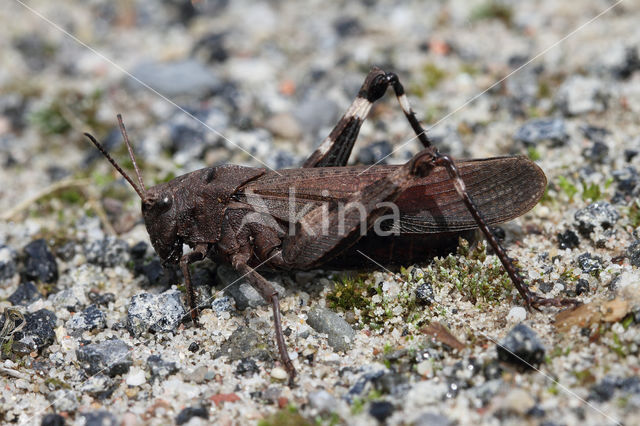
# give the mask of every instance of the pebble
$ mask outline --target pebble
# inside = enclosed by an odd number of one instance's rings
[[[415,295],[418,302],[422,304],[427,306],[432,305],[435,301],[434,296],[434,292],[431,283],[426,282],[418,286],[415,291]]]
[[[222,343],[220,348],[213,356],[214,359],[225,355],[231,361],[236,361],[246,357],[251,357],[262,361],[271,360],[275,349],[270,339],[266,339],[254,330],[244,326],[239,326],[226,341]]]
[[[129,372],[126,378],[125,383],[129,386],[140,386],[146,382],[145,374],[144,370],[137,368],[132,368]]]
[[[433,376],[433,364],[430,360],[425,360],[416,364],[416,369],[417,373],[423,377],[429,378]]]
[[[609,148],[604,142],[596,141],[589,147],[583,150],[582,154],[584,158],[594,163],[604,163],[609,153]]]
[[[569,138],[564,120],[560,118],[544,118],[540,119],[535,119],[528,121],[517,130],[514,136],[515,140],[531,146],[543,141],[550,141],[555,144],[564,144]]]
[[[303,135],[299,124],[294,116],[288,113],[278,113],[269,118],[265,124],[265,126],[273,135],[287,140],[294,141],[298,140]]]
[[[95,397],[101,399],[109,398],[118,386],[118,384],[115,380],[104,374],[97,374],[87,378],[80,388],[81,392]]]
[[[65,418],[59,414],[53,413],[49,413],[45,415],[44,416],[40,426],[65,426]]]
[[[387,140],[380,140],[359,149],[357,156],[357,162],[361,164],[368,165],[377,163],[380,164],[387,164],[387,158],[392,152],[392,146]]]
[[[578,265],[584,273],[592,274],[597,272],[602,269],[602,259],[598,256],[592,256],[590,253],[586,252],[581,254],[577,257],[577,261]]]
[[[320,333],[326,333],[328,336],[328,343],[335,351],[346,351],[350,348],[355,337],[355,332],[351,326],[341,317],[332,311],[324,308],[317,307],[310,310],[308,314],[307,323],[315,330]]]
[[[140,63],[131,70],[134,76],[165,96],[170,97],[182,96],[187,97],[191,96],[201,98],[208,96],[221,85],[219,78],[211,72],[209,68],[195,60],[187,59],[187,60],[168,62],[150,62]],[[126,85],[131,89],[140,90],[145,90],[144,87],[132,79],[128,78],[124,80]]]
[[[222,296],[224,297],[219,297],[213,300],[211,304],[211,308],[216,314],[218,316],[225,312],[231,312],[235,309],[231,298],[227,296]]]
[[[111,303],[115,303],[115,294],[110,292],[106,293],[100,293],[96,291],[90,291],[87,295],[88,299],[94,304],[99,306],[103,306],[107,307]]]
[[[49,393],[47,396],[47,400],[48,400],[56,411],[61,412],[74,412],[78,407],[78,402],[76,394],[74,391],[67,389],[60,389]]]
[[[535,405],[535,401],[531,395],[526,391],[520,388],[516,388],[510,390],[498,404],[504,410],[522,415],[524,415]]]
[[[604,201],[600,201],[591,204],[577,211],[574,216],[577,223],[578,230],[584,235],[588,235],[597,227],[601,227],[605,229],[611,228],[618,220],[620,216],[616,208],[609,203]]]
[[[148,331],[160,333],[175,331],[180,324],[187,312],[182,303],[181,294],[178,290],[168,290],[158,295],[148,293],[141,293],[131,298],[127,313],[127,329],[133,336],[137,337]]]
[[[84,253],[86,260],[90,263],[104,267],[113,267],[119,265],[124,265],[130,260],[130,252],[128,244],[124,241],[111,236],[106,236],[105,238],[91,241],[84,246]]]
[[[242,358],[238,363],[236,369],[234,373],[237,375],[248,376],[252,376],[255,374],[259,373],[260,369],[256,363],[252,358]]]
[[[84,426],[117,426],[120,424],[115,416],[111,413],[107,411],[94,411],[96,412],[82,413],[81,415],[84,419]]]
[[[320,413],[329,413],[335,410],[337,403],[335,399],[330,393],[323,389],[309,393],[308,398],[310,405]]]
[[[197,384],[201,384],[205,382],[209,372],[206,366],[202,365],[197,367],[190,372],[185,375],[185,380],[193,382]]]
[[[576,233],[569,229],[564,232],[557,234],[558,244],[559,249],[568,249],[566,248],[572,249],[578,247],[579,243],[579,238]]]
[[[91,305],[84,310],[75,314],[67,321],[66,326],[67,330],[69,330],[70,334],[76,336],[80,336],[84,331],[101,330],[106,328],[106,315],[98,309],[96,305]]]
[[[200,406],[194,407],[187,407],[181,410],[177,416],[175,420],[177,425],[181,425],[186,423],[194,417],[198,417],[207,420],[209,419],[209,414],[208,410],[204,407]]]
[[[524,323],[520,323],[511,329],[503,340],[496,346],[499,359],[525,369],[538,366],[543,361],[545,349],[542,343],[535,332]]]
[[[392,415],[394,410],[394,405],[387,401],[373,401],[370,405],[369,410],[369,414],[377,420],[382,423],[386,421],[386,419]]]
[[[266,305],[267,303],[256,289],[250,285],[247,279],[242,277],[230,265],[220,265],[216,271],[218,285],[223,286],[225,288],[225,294],[235,300],[236,309],[242,311],[249,307],[250,308]],[[286,295],[286,290],[278,282],[269,281],[275,288],[281,299]]]
[[[49,346],[55,342],[55,330],[57,319],[56,315],[50,311],[45,309],[41,309],[35,312],[24,314],[26,324],[23,329],[16,333],[16,340],[25,346],[31,351],[40,351]]]
[[[24,274],[27,279],[48,283],[55,283],[58,279],[58,267],[54,255],[49,249],[44,239],[39,239],[31,242],[24,247],[25,259]]]
[[[80,298],[78,293],[82,291],[78,288],[74,287],[60,291],[55,294],[51,300],[52,300],[53,305],[57,308],[67,309],[69,311],[76,311],[82,306],[84,301]]]
[[[81,365],[87,375],[94,375],[99,373],[103,373],[112,377],[127,373],[132,365],[130,347],[120,339],[112,339],[97,343],[92,343],[78,348],[76,352],[77,358]]]
[[[271,370],[270,374],[272,378],[279,381],[283,381],[287,379],[288,377],[288,373],[283,368],[279,367],[275,367]]]
[[[15,292],[8,297],[8,301],[12,303],[15,307],[17,305],[28,306],[33,302],[42,298],[42,296],[39,292],[35,284],[31,281],[27,281],[19,285]]]
[[[522,307],[517,306],[511,308],[507,316],[507,320],[508,322],[517,323],[524,321],[526,319],[527,313],[526,309]]]
[[[175,374],[179,370],[175,362],[171,362],[165,361],[158,355],[151,355],[147,358],[146,365],[153,379],[157,378],[162,379],[166,378],[170,375]]]
[[[17,252],[12,248],[6,245],[0,245],[0,281],[11,278],[14,276],[17,271]]]
[[[576,295],[586,294],[590,291],[589,283],[587,280],[583,279],[579,279],[577,283],[576,284],[576,290],[575,288]]]
[[[617,184],[616,189],[621,193],[626,196],[630,196],[637,195],[638,190],[640,187],[640,176],[634,166],[628,166],[620,170],[615,170],[611,173],[615,180]]]
[[[627,256],[629,260],[632,265],[640,268],[640,240],[637,240],[632,243],[631,243],[627,249]]]
[[[601,81],[592,77],[586,77],[578,75],[572,75],[561,86],[558,91],[555,101],[556,105],[561,109],[566,116],[573,116],[591,112],[602,112],[606,110],[609,95]]]

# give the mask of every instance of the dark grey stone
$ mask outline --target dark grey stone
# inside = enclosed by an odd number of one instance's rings
[[[76,355],[78,360],[87,375],[95,375],[99,373],[103,373],[112,377],[127,373],[132,364],[131,354],[129,346],[121,340],[117,339],[113,339],[98,343],[93,343],[77,348]]]
[[[579,279],[576,285],[576,290],[575,288],[576,295],[586,294],[590,291],[589,283],[587,280],[583,279]]]
[[[115,380],[104,374],[96,374],[98,375],[91,376],[84,382],[80,388],[80,391],[87,394],[100,399],[109,398],[117,388],[118,384]]]
[[[81,335],[84,331],[101,330],[106,328],[106,315],[98,309],[96,305],[91,305],[84,310],[75,314],[67,321],[66,328],[70,331],[71,335],[77,336]]]
[[[560,118],[543,118],[541,119],[534,119],[527,122],[520,127],[514,135],[514,139],[527,145],[534,145],[540,142],[548,140],[556,144],[563,144],[568,140],[569,136],[566,130],[564,120]]]
[[[119,422],[113,414],[107,411],[95,411],[97,412],[83,413],[81,415],[84,419],[84,426],[118,426]]]
[[[85,256],[88,262],[103,267],[113,267],[117,265],[124,265],[129,261],[130,257],[129,246],[125,241],[116,238],[112,236],[108,236],[100,240],[93,240],[84,246]]]
[[[413,424],[415,426],[450,426],[452,423],[448,418],[442,415],[428,412],[427,412],[420,415]]]
[[[0,245],[0,281],[11,278],[14,276],[17,271],[17,252],[12,248],[8,246],[4,245]]]
[[[627,255],[630,261],[630,262],[633,266],[640,267],[640,240],[637,240],[632,243],[631,243],[627,249]]]
[[[236,375],[248,376],[252,376],[260,371],[258,366],[256,362],[251,358],[242,358],[238,363],[235,372]]]
[[[236,361],[247,357],[254,358],[263,361],[273,360],[274,347],[270,338],[268,339],[248,327],[239,326],[232,334],[221,346],[219,350],[213,355],[214,359],[225,355],[230,361]]]
[[[558,244],[558,248],[563,249],[570,248],[570,249],[578,247],[579,243],[579,238],[576,233],[569,229],[564,232],[557,234]]]
[[[241,311],[249,307],[252,308],[268,304],[256,289],[250,285],[246,277],[241,277],[231,266],[225,265],[220,265],[216,270],[218,285],[225,287],[225,295],[232,297],[235,301],[237,309]],[[286,290],[278,283],[271,280],[270,282],[275,288],[278,294],[282,299],[286,294]]]
[[[369,410],[369,414],[380,422],[383,422],[389,417],[393,414],[394,408],[393,404],[387,401],[373,401],[370,405]]]
[[[425,282],[416,288],[415,293],[416,298],[419,303],[426,305],[430,305],[435,302],[433,289],[431,283]]]
[[[65,426],[65,419],[61,415],[54,413],[49,413],[44,416],[41,422],[41,426]]]
[[[10,295],[7,299],[14,305],[20,305],[27,306],[42,297],[34,283],[29,281],[19,285],[15,292]]]
[[[55,339],[55,330],[57,318],[53,312],[45,309],[42,309],[35,312],[24,314],[25,322],[25,327],[14,334],[15,340],[25,346],[30,351],[40,351],[54,343]]]
[[[191,96],[201,98],[211,94],[221,85],[219,78],[208,68],[196,60],[188,59],[187,60],[171,62],[148,62],[139,64],[133,68],[132,73],[135,77],[144,82],[163,95],[168,97],[183,96]],[[144,89],[144,87],[134,80],[126,78],[125,82],[131,89]]]
[[[31,242],[24,247],[25,259],[25,265],[24,274],[27,279],[48,283],[55,283],[58,279],[58,269],[54,255],[49,249],[44,239],[39,239]]]
[[[577,259],[578,266],[582,269],[583,272],[588,273],[595,273],[602,269],[602,259],[598,256],[592,256],[590,253],[586,252],[578,256]]]
[[[335,351],[345,351],[350,348],[355,337],[355,332],[351,326],[341,317],[332,311],[324,308],[316,307],[309,311],[308,315],[307,322],[313,329],[320,333],[326,333],[328,336],[328,343]]]
[[[153,379],[158,378],[163,379],[179,371],[179,370],[175,362],[171,362],[165,361],[158,355],[152,355],[147,358],[146,365]]]
[[[127,317],[127,329],[132,335],[137,337],[146,332],[150,331],[162,333],[175,331],[180,324],[187,312],[182,303],[180,291],[175,290],[169,290],[156,296],[150,293],[143,293],[132,297],[128,308]]]
[[[591,204],[582,209],[576,211],[574,217],[577,223],[578,229],[583,235],[587,235],[597,227],[601,227],[605,229],[611,228],[616,223],[620,216],[616,208],[609,203],[604,201],[600,201]]]
[[[513,327],[497,347],[498,358],[502,361],[527,369],[538,366],[544,360],[545,348],[535,332],[523,323],[521,323]]]

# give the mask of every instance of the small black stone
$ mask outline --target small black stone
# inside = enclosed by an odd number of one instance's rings
[[[93,303],[100,306],[106,306],[110,303],[115,301],[115,295],[112,293],[104,293],[102,294],[95,291],[89,291],[88,296],[89,300]]]
[[[341,17],[336,20],[333,26],[338,36],[342,37],[346,37],[356,35],[362,33],[362,28],[357,18],[353,17]]]
[[[205,407],[199,406],[197,407],[186,407],[180,412],[176,418],[176,424],[181,425],[187,422],[194,417],[199,417],[208,420],[209,416],[208,410]]]
[[[105,411],[95,411],[97,412],[83,413],[81,414],[84,419],[84,426],[118,426],[119,424],[116,418],[112,413]]]
[[[520,367],[526,369],[534,367],[538,365],[543,361],[545,349],[537,335],[533,330],[524,324],[520,323],[513,327],[497,347],[498,359]]]
[[[101,240],[95,240],[85,245],[85,256],[88,262],[103,267],[113,267],[117,265],[123,265],[127,263],[130,257],[128,244],[124,241],[111,236],[107,236]]]
[[[579,279],[576,285],[576,287],[575,291],[576,295],[579,295],[588,293],[590,289],[588,281],[584,279]]]
[[[417,287],[415,291],[415,296],[419,303],[426,305],[430,305],[435,302],[433,289],[430,283],[426,282]]]
[[[484,365],[483,370],[483,375],[486,380],[491,380],[501,378],[502,376],[503,369],[499,362],[495,360],[493,360]]]
[[[589,399],[594,400],[598,402],[606,402],[612,398],[618,384],[618,378],[610,376],[605,376],[600,382],[595,385],[591,387],[589,394]]]
[[[609,151],[609,147],[602,142],[594,142],[592,146],[584,150],[582,154],[585,158],[595,163],[601,163],[605,160],[608,155]]]
[[[199,350],[199,346],[197,342],[193,342],[189,345],[188,350],[192,352],[197,352]]]
[[[58,278],[58,270],[55,258],[53,254],[49,249],[44,239],[39,239],[31,242],[25,246],[24,251],[26,257],[25,264],[24,274],[27,279],[35,280],[47,283],[55,283]]]
[[[531,146],[545,140],[549,140],[553,143],[558,145],[563,144],[570,138],[566,130],[564,120],[559,118],[544,118],[542,119],[534,119],[527,122],[519,128],[514,136],[515,140],[522,142],[526,145]]]
[[[502,242],[506,238],[506,234],[505,230],[502,227],[496,226],[492,227],[489,228],[498,241]]]
[[[57,318],[53,312],[45,309],[41,309],[33,313],[28,313],[24,314],[26,324],[24,328],[15,334],[17,341],[26,345],[32,351],[41,350],[53,344],[55,340],[55,329]]]
[[[64,426],[65,424],[65,419],[61,415],[53,413],[49,413],[44,416],[41,422],[41,426]]]
[[[165,271],[160,260],[155,259],[142,266],[141,270],[143,275],[146,276],[149,281],[149,284],[153,286],[162,284],[165,280]]]
[[[223,62],[227,59],[229,55],[225,45],[225,33],[208,33],[196,42],[191,52],[199,53],[201,52],[207,62]]]
[[[26,306],[39,299],[42,297],[34,283],[29,281],[19,285],[15,292],[8,297],[8,300],[14,305],[21,305]]]
[[[597,256],[592,256],[590,253],[586,252],[577,257],[577,262],[579,266],[583,272],[591,274],[591,273],[595,273],[602,269],[602,259]]]
[[[143,259],[147,251],[148,245],[145,241],[140,241],[133,246],[131,247],[130,252],[132,258],[135,259]]]
[[[94,375],[101,372],[113,377],[118,375],[127,373],[132,364],[131,355],[129,346],[121,340],[117,339],[111,339],[103,342],[87,344],[78,348],[76,352],[77,358],[85,372],[89,375]]]
[[[557,234],[558,244],[559,248],[562,249],[570,248],[570,249],[578,247],[579,243],[579,238],[576,233],[571,230],[566,230],[565,232]]]
[[[625,161],[627,162],[631,162],[640,152],[639,150],[629,149],[625,149],[624,152]]]
[[[238,363],[237,368],[236,366],[235,374],[239,375],[250,376],[259,373],[259,368],[255,361],[251,358],[242,358]]]
[[[380,422],[383,422],[389,417],[393,414],[394,408],[390,402],[386,401],[375,401],[370,404],[369,410],[369,414]]]
[[[538,289],[545,294],[552,290],[554,286],[553,284],[549,282],[544,281],[538,284]]]

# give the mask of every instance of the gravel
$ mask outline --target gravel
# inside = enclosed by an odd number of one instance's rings
[[[347,351],[351,346],[356,333],[351,326],[341,317],[334,312],[323,308],[313,308],[308,314],[307,323],[315,330],[320,333],[327,334],[328,338],[328,343],[335,351]]]
[[[3,328],[0,411],[6,424],[175,424],[288,424],[438,424],[635,424],[640,401],[637,376],[640,308],[639,195],[640,36],[637,30],[640,5],[625,1],[591,22],[607,5],[595,0],[573,7],[554,1],[405,2],[269,2],[225,1],[195,2],[33,2],[29,6],[118,65],[114,65],[68,37],[16,1],[0,9],[1,62],[0,89],[0,223],[0,323]],[[519,294],[510,286],[493,253],[463,246],[451,256],[423,262],[380,267],[369,262],[358,271],[261,271],[280,293],[285,344],[298,374],[294,387],[289,387],[275,346],[271,306],[230,268],[209,260],[191,265],[201,316],[197,327],[188,318],[180,268],[162,266],[141,219],[138,195],[81,133],[92,132],[132,179],[139,182],[116,123],[116,114],[122,112],[145,188],[202,167],[229,163],[255,167],[297,167],[329,133],[356,94],[367,72],[374,64],[399,75],[411,105],[435,147],[456,159],[524,155],[534,160],[547,176],[547,190],[536,207],[502,227],[505,249],[533,290],[548,297],[575,297],[584,304],[575,312],[552,306],[526,312]],[[371,163],[402,164],[422,148],[399,108],[391,89],[375,104],[355,143],[349,164]],[[528,369],[493,342],[503,342],[545,374]],[[362,295],[336,294],[352,277],[363,285]],[[438,324],[452,335],[438,336],[455,344],[455,351],[429,333]],[[126,69],[158,93],[151,91],[121,71]],[[563,328],[563,317],[577,326]]]

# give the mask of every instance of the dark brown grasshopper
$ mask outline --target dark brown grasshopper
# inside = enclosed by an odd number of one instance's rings
[[[165,263],[180,265],[185,279],[187,298],[193,322],[198,316],[188,265],[208,257],[231,265],[251,283],[272,306],[276,339],[282,362],[292,380],[296,372],[287,352],[282,330],[278,295],[275,289],[255,268],[263,266],[283,270],[301,270],[317,268],[356,268],[368,262],[409,264],[454,248],[460,236],[466,236],[477,227],[481,229],[528,307],[574,305],[574,300],[543,298],[530,291],[488,226],[507,221],[526,213],[538,203],[546,186],[546,177],[538,166],[523,156],[457,161],[438,153],[413,113],[397,75],[374,68],[367,76],[355,100],[331,133],[300,168],[275,171],[231,165],[205,168],[146,189],[120,116],[120,127],[137,175],[137,184],[128,176],[91,135],[87,136],[131,185],[142,200],[142,213],[153,247]],[[397,166],[376,165],[367,167],[346,165],[360,129],[374,101],[382,97],[389,86],[393,88],[404,113],[424,148],[405,164]],[[183,244],[190,246],[193,250],[183,255]]]

